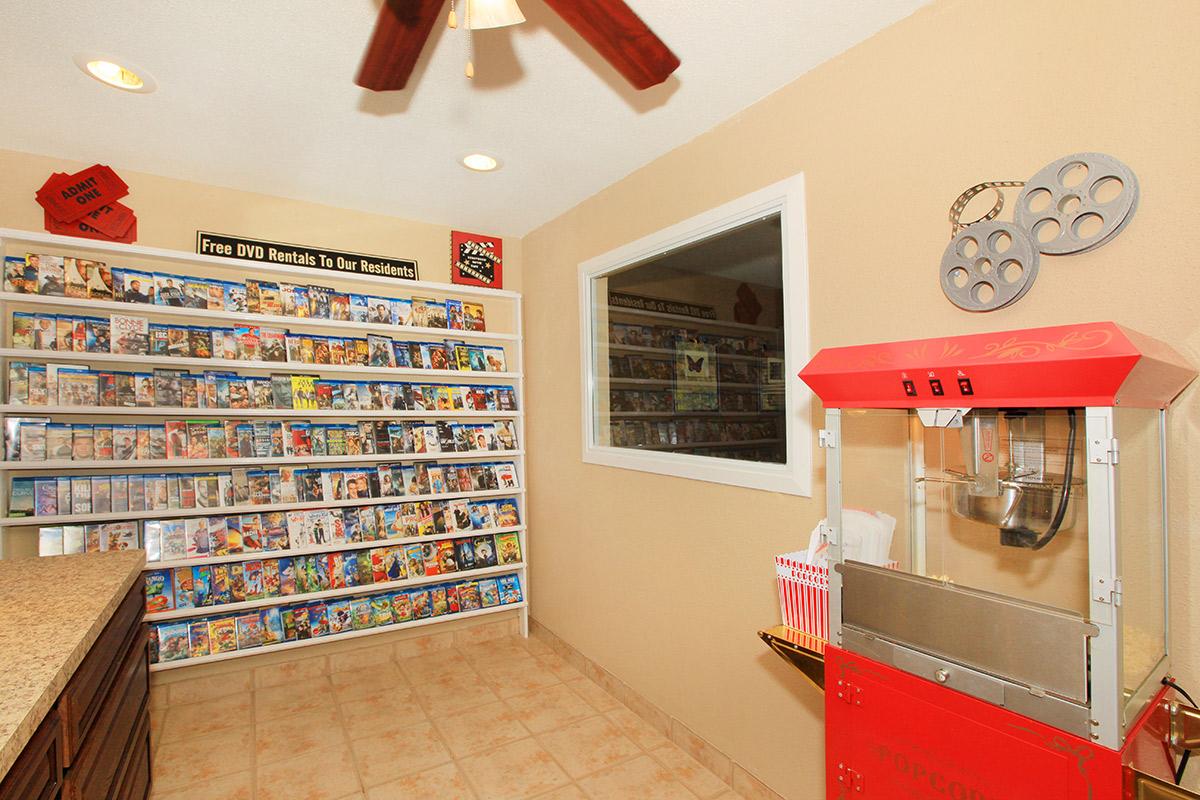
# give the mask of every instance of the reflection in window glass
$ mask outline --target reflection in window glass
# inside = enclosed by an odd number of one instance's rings
[[[597,363],[594,434],[597,445],[777,464],[786,463],[782,247],[780,214],[776,213],[673,249],[593,280],[593,331]]]

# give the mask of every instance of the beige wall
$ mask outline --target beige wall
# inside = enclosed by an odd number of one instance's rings
[[[801,545],[822,513],[821,458],[815,499],[809,500],[581,463],[577,263],[798,172],[807,176],[813,347],[1111,318],[1169,342],[1200,364],[1199,228],[1193,222],[1200,171],[1196,148],[1200,119],[1200,6],[1191,0],[1143,3],[952,0],[926,8],[588,200],[525,238],[534,615],[548,627],[724,750],[788,798],[817,798],[822,784],[821,698],[755,638],[755,629],[778,621],[771,556]],[[1024,179],[1058,156],[1079,150],[1107,151],[1126,161],[1140,177],[1142,196],[1136,219],[1118,239],[1093,254],[1044,260],[1038,283],[1016,307],[974,316],[950,306],[937,287],[936,268],[949,234],[946,209],[962,190],[983,179]],[[1200,627],[1200,547],[1189,523],[1200,510],[1200,468],[1191,454],[1200,421],[1200,389],[1191,389],[1177,405],[1173,428],[1172,518],[1176,672],[1185,684],[1200,685],[1200,641],[1188,641]]]
[[[579,262],[800,171],[807,176],[813,347],[1111,318],[1175,344],[1193,362],[1200,363],[1196,255],[1200,234],[1191,219],[1200,172],[1195,143],[1200,124],[1200,8],[1191,0],[1129,4],[1109,0],[1089,5],[1027,1],[948,0],[921,11],[606,190],[521,240],[506,238],[506,288],[527,289],[528,389],[534,614],[548,627],[720,747],[789,798],[817,798],[822,792],[821,698],[757,641],[754,630],[779,619],[770,566],[774,554],[800,546],[822,513],[820,458],[813,500],[581,464],[576,266]],[[936,285],[936,266],[948,234],[945,211],[958,192],[982,179],[1026,178],[1045,163],[1072,150],[1101,150],[1122,157],[1139,175],[1143,194],[1137,218],[1119,238],[1094,254],[1045,260],[1037,285],[1017,306],[992,314],[972,316],[947,304]],[[114,163],[134,192],[126,201],[139,213],[140,243],[191,250],[196,228],[417,259],[424,279],[447,281],[447,228],[129,172]],[[1176,671],[1185,684],[1200,685],[1200,643],[1187,640],[1200,626],[1200,554],[1187,527],[1200,493],[1200,471],[1190,454],[1200,422],[1200,390],[1192,389],[1178,405],[1173,430],[1172,520]],[[31,195],[52,171],[72,171],[87,165],[0,150],[0,226],[40,230],[42,216]]]
[[[138,218],[138,244],[194,252],[197,229],[276,241],[418,260],[422,280],[449,283],[450,228],[267,195],[199,184],[124,170],[120,164],[110,164],[130,187],[131,193],[121,201],[135,210]],[[34,193],[54,171],[73,172],[91,165],[0,149],[0,227],[43,231],[43,212],[34,199]],[[521,239],[513,237],[504,239],[504,288],[520,290]],[[314,281],[319,280],[320,270],[314,270]]]

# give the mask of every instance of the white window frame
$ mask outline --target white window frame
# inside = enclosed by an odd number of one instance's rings
[[[812,497],[812,450],[811,393],[796,376],[809,358],[808,268],[804,177],[801,173],[579,264],[581,338],[583,462],[808,497]],[[593,338],[594,280],[654,256],[774,213],[780,213],[783,266],[783,307],[785,356],[785,412],[787,456],[786,464],[751,462],[663,451],[640,450],[597,444],[593,427],[595,392],[597,387],[596,348]]]

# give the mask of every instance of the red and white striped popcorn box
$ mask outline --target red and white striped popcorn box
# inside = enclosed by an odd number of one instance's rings
[[[809,635],[828,641],[829,625],[829,576],[828,567],[807,564],[807,551],[803,550],[776,556],[777,581],[784,624]],[[899,569],[899,562],[891,561],[884,565],[888,569]]]
[[[828,568],[807,564],[807,551],[797,551],[776,556],[776,568],[781,608],[784,624],[801,632],[824,639],[828,639]]]

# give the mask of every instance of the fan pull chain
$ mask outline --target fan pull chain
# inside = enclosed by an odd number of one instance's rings
[[[458,26],[457,17],[455,9],[455,0],[451,0],[450,4],[450,8],[447,25],[451,29],[456,29]]]
[[[471,24],[471,0],[465,0],[465,20],[467,39],[468,58],[465,70],[465,74],[468,79],[473,79],[475,72],[473,61],[474,56],[473,43],[473,32]]]

